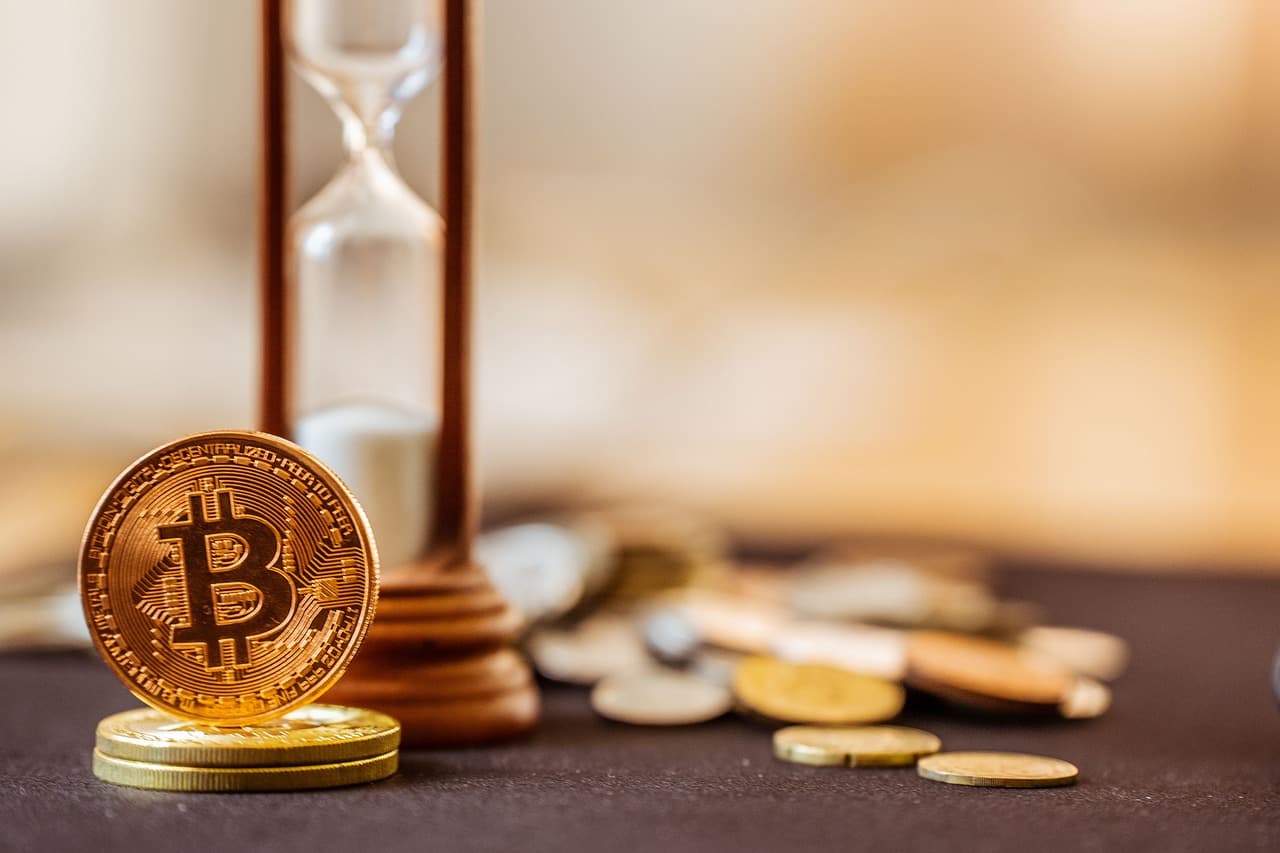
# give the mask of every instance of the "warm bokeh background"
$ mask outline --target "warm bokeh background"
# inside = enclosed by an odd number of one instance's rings
[[[868,532],[958,537],[1045,558],[1110,566],[1280,568],[1280,5],[1266,0],[996,0],[960,4],[937,0],[490,0],[485,5],[482,124],[482,237],[478,393],[483,482],[494,505],[652,497],[711,511],[752,542],[787,544]],[[5,287],[0,318],[0,574],[12,581],[29,565],[69,578],[80,528],[98,493],[122,465],[154,444],[197,429],[252,425],[255,376],[253,238],[256,98],[256,3],[153,0],[0,0],[0,279]],[[296,82],[297,193],[308,197],[334,172],[340,129],[319,97]],[[397,146],[403,172],[426,198],[435,199],[435,89],[410,107]]]

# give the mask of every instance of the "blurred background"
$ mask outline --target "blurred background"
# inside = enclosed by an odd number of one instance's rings
[[[956,540],[1035,560],[1112,569],[1280,570],[1280,8],[1266,0],[993,0],[956,4],[933,0],[490,0],[483,4],[477,401],[481,478],[491,518],[521,509],[637,500],[677,504],[715,518],[748,547],[787,550],[866,535]],[[256,2],[174,3],[167,0],[0,0],[0,103],[6,119],[0,143],[0,578],[9,597],[71,579],[83,522],[110,479],[138,454],[186,432],[254,425],[257,344],[254,224],[257,112]],[[318,95],[294,79],[295,194],[304,201],[334,173],[340,159],[340,126]],[[410,105],[395,143],[408,183],[435,203],[438,85]]]

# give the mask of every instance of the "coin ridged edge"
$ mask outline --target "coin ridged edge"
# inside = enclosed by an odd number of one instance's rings
[[[375,724],[384,725],[384,729],[361,737],[337,739],[290,746],[282,743],[260,745],[220,746],[187,742],[168,743],[136,738],[126,733],[103,731],[114,721],[124,721],[140,713],[150,713],[151,709],[137,709],[108,716],[99,722],[96,734],[96,750],[107,757],[139,762],[188,767],[219,768],[316,765],[371,758],[397,750],[401,739],[401,726],[395,719],[379,712],[360,710],[370,716]]]
[[[106,755],[95,749],[93,753],[93,773],[102,781],[122,786],[174,792],[229,792],[301,790],[337,787],[372,782],[389,777],[398,770],[398,750],[369,758],[346,762],[279,767],[223,767],[219,768],[175,766],[148,762],[131,761]]]

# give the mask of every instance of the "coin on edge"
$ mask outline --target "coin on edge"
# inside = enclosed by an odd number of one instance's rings
[[[733,685],[736,696],[748,710],[764,717],[782,722],[836,725],[881,722],[896,716],[902,708],[906,696],[900,685],[885,680],[819,664],[795,664],[764,656],[756,656],[745,659],[736,670]]]
[[[381,755],[349,761],[310,765],[250,767],[191,767],[135,761],[108,756],[95,749],[93,756],[93,773],[101,780],[122,786],[177,792],[231,792],[301,790],[344,786],[376,781],[393,775],[398,768],[398,750],[393,750]]]
[[[262,724],[315,700],[344,672],[372,620],[378,592],[378,560],[369,524],[351,492],[327,466],[291,442],[259,432],[219,431],[188,436],[155,449],[131,465],[107,490],[87,524],[79,562],[79,588],[90,633],[101,656],[138,698],[160,711],[222,726]]]
[[[945,783],[981,787],[1048,787],[1068,785],[1077,781],[1078,769],[1074,764],[1058,759],[1027,754],[998,752],[948,752],[934,754],[920,759],[917,765],[918,773],[923,778]]]
[[[397,749],[400,741],[400,725],[392,718],[379,712],[342,706],[311,704],[270,721],[250,727],[216,727],[186,720],[149,708],[117,713],[102,720],[97,727],[96,749],[105,756],[149,763],[197,767],[249,767],[323,764],[371,758]]]
[[[909,766],[921,757],[935,753],[941,748],[940,738],[928,732],[908,727],[890,726],[818,727],[808,726],[792,726],[775,731],[773,738],[775,756],[789,762],[818,766],[878,767]]]
[[[732,706],[732,695],[728,689],[684,673],[651,670],[611,675],[596,684],[591,694],[592,707],[602,716],[616,721],[638,725],[663,726],[695,724],[712,720],[728,712]]]

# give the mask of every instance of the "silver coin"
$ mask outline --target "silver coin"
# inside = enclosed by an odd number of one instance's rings
[[[814,621],[793,623],[778,633],[771,643],[771,651],[778,658],[795,663],[819,663],[890,680],[901,680],[905,675],[907,664],[907,643],[905,633],[897,630],[860,625]]]
[[[732,696],[729,690],[685,673],[659,670],[650,670],[612,675],[599,682],[592,691],[591,702],[597,713],[609,719],[636,725],[665,726],[694,724],[714,719],[728,712],[732,705]]]
[[[498,529],[478,537],[475,547],[477,557],[500,592],[524,617],[528,624],[549,621],[566,613],[578,603],[584,595],[589,556],[586,544],[566,528],[546,523],[526,523]]]
[[[1042,656],[1053,660],[1077,673],[1106,681],[1114,680],[1126,669],[1129,657],[1128,643],[1120,637],[1105,632],[1087,629],[1050,626],[1038,626],[1027,629],[1018,636],[1019,645]]]
[[[1092,719],[1102,716],[1111,707],[1111,691],[1107,686],[1092,678],[1079,677],[1059,706],[1059,711],[1062,716],[1069,719]]]
[[[538,628],[527,639],[526,647],[539,673],[552,680],[589,686],[609,675],[651,666],[651,660],[632,620],[615,614],[597,614],[570,629]]]

